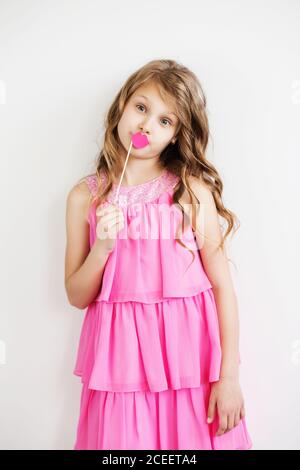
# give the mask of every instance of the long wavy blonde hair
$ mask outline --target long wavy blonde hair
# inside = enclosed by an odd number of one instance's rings
[[[152,60],[133,73],[129,77],[117,94],[105,117],[105,130],[103,147],[97,159],[95,172],[98,180],[98,192],[91,200],[97,199],[100,205],[106,198],[122,169],[123,163],[119,157],[122,148],[117,131],[117,127],[125,106],[133,93],[142,85],[150,81],[157,85],[162,97],[170,98],[175,105],[180,122],[176,131],[176,142],[167,146],[159,156],[160,163],[169,171],[180,177],[178,184],[174,188],[172,203],[178,205],[181,209],[183,218],[181,227],[190,220],[179,200],[186,189],[189,195],[192,212],[192,227],[194,232],[197,209],[201,204],[189,185],[188,178],[190,176],[200,179],[208,186],[213,196],[218,214],[226,220],[227,228],[218,247],[223,249],[226,238],[233,230],[233,234],[239,227],[239,222],[235,214],[224,206],[222,199],[223,183],[214,165],[208,161],[205,154],[209,137],[209,127],[206,109],[206,98],[200,83],[196,75],[186,67],[173,60]],[[186,245],[176,236],[176,241],[188,249]],[[104,175],[106,184],[100,184],[103,180],[100,175]],[[194,261],[195,256],[192,250],[188,250],[192,253]]]

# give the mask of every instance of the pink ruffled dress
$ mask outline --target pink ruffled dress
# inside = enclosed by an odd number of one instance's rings
[[[253,447],[244,418],[231,430],[220,436],[215,435],[218,428],[218,412],[211,424],[206,423],[211,383],[219,380],[221,361],[221,351],[217,311],[211,284],[203,268],[200,255],[192,229],[188,228],[180,238],[196,256],[192,263],[192,254],[175,240],[175,231],[168,228],[177,226],[182,217],[179,209],[172,209],[172,195],[179,178],[169,171],[165,170],[160,176],[145,183],[128,187],[120,186],[119,203],[124,213],[125,225],[118,233],[115,246],[106,263],[100,288],[97,296],[87,309],[82,327],[74,373],[81,377],[82,388],[76,440],[74,450],[121,449],[196,449],[245,450]],[[96,201],[89,211],[90,237],[90,248],[96,239]],[[85,178],[92,195],[97,191],[96,174]],[[117,188],[115,184],[103,205],[113,203]]]

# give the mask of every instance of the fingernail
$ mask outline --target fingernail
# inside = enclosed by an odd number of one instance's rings
[[[212,418],[208,417],[207,420],[208,423],[212,422]]]

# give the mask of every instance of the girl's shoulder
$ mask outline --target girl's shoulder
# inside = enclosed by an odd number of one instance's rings
[[[95,195],[97,193],[98,185],[99,185],[98,178],[96,173],[94,173],[85,176],[78,181],[77,186],[80,189],[84,192],[88,191],[91,195]]]
[[[90,198],[90,199],[97,194],[98,190],[99,184],[102,184],[104,181],[104,176],[100,171],[100,177],[95,173],[89,174],[81,178],[74,186],[74,190],[80,192],[84,194],[89,194]]]
[[[84,219],[88,220],[90,210],[93,197],[97,192],[98,185],[98,181],[97,174],[90,174],[83,177],[74,184],[69,191],[67,198],[67,212],[71,211],[73,207],[77,214],[82,213]]]

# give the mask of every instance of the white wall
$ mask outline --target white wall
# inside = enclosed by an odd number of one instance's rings
[[[245,399],[247,424],[256,449],[300,449],[299,412],[300,333],[299,316],[299,202],[300,34],[300,3],[296,1],[186,1],[170,0],[145,2],[61,1],[1,0],[0,5],[0,82],[1,224],[1,293],[0,350],[1,354],[0,445],[1,449],[71,449],[74,443],[81,387],[80,379],[72,374],[84,312],[69,305],[64,289],[65,211],[66,193],[80,177],[92,171],[103,135],[102,121],[108,106],[124,81],[136,68],[155,58],[171,58],[187,65],[199,76],[207,97],[211,134],[209,155],[219,170],[224,182],[224,203],[238,215],[242,225],[231,243],[231,256],[237,268],[232,270],[238,293],[240,322],[241,384]]]

